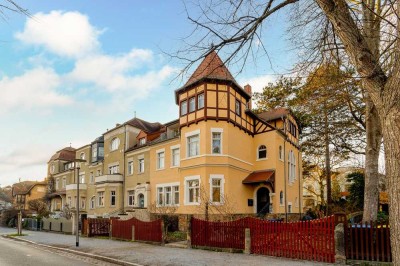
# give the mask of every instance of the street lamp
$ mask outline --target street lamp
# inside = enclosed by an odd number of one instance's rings
[[[22,209],[24,208],[25,204],[25,199],[26,195],[18,194],[17,195],[17,206],[19,207],[18,218],[18,225],[17,227],[18,235],[22,235]]]
[[[79,215],[80,195],[79,186],[80,180],[79,176],[80,164],[81,162],[86,162],[86,160],[80,159],[75,159],[75,163],[74,165],[77,171],[77,179],[76,177],[77,185],[77,193],[76,212],[76,221],[75,219],[76,225],[76,247],[79,247]],[[78,162],[79,164],[77,164]]]

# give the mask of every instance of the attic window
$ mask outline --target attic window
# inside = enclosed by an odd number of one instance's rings
[[[139,141],[139,145],[143,145],[146,144],[146,138],[144,137],[142,138],[140,138]]]
[[[80,155],[80,159],[84,160],[85,158],[85,154],[83,151]]]
[[[113,138],[111,142],[110,149],[112,151],[114,151],[118,149],[120,143],[119,138],[114,138],[114,140]]]

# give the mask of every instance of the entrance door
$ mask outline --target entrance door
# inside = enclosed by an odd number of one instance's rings
[[[269,207],[270,203],[269,190],[265,187],[261,187],[257,192],[257,213],[260,214],[264,214],[269,213]]]

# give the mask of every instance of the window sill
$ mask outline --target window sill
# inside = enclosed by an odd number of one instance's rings
[[[184,205],[187,206],[199,206],[200,204],[200,202],[192,202],[194,203],[189,202],[185,202]]]
[[[177,168],[181,165],[176,165],[178,166],[170,166],[170,168]]]
[[[166,169],[164,168],[158,168],[160,169],[156,169],[156,171],[161,171]]]
[[[269,158],[260,158],[256,159],[256,161],[264,161],[268,159]]]

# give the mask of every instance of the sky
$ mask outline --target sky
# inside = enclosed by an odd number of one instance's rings
[[[0,24],[0,124],[0,187],[10,185],[21,180],[43,180],[46,176],[47,162],[56,151],[68,146],[78,148],[91,142],[117,123],[122,123],[136,116],[150,122],[166,123],[178,118],[178,109],[174,100],[174,90],[180,87],[188,77],[176,78],[183,63],[172,60],[164,52],[173,52],[183,46],[183,39],[194,28],[188,21],[182,0],[131,1],[127,0],[112,1],[100,0],[44,0],[38,1],[18,0],[18,4],[29,11],[31,18],[18,14],[8,12]],[[261,91],[264,86],[290,67],[290,56],[284,36],[285,19],[278,15],[268,22],[265,43],[272,63],[260,62],[246,66],[240,74],[236,65],[228,66],[240,85],[251,84],[254,91]],[[197,10],[190,10],[193,15]]]

